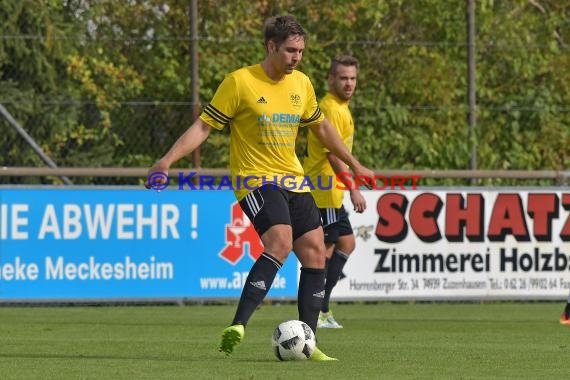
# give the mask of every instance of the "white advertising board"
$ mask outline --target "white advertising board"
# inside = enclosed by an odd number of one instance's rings
[[[560,188],[525,189],[515,188],[485,189],[464,188],[441,190],[415,190],[391,192],[377,191],[363,191],[368,207],[363,214],[353,212],[348,193],[344,201],[356,235],[356,248],[345,266],[342,278],[333,291],[332,300],[374,299],[415,300],[525,299],[529,300],[566,299],[570,291],[570,192]]]

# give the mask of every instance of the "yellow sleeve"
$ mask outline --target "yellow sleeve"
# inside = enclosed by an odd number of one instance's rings
[[[306,106],[300,120],[300,126],[305,127],[321,123],[324,119],[324,116],[321,111],[318,104],[313,86],[308,77],[304,76],[305,82],[305,95],[307,98]]]
[[[224,79],[217,89],[210,103],[204,109],[200,116],[202,120],[214,128],[220,130],[230,123],[238,108],[239,104],[239,93],[236,79],[234,75],[228,74]]]

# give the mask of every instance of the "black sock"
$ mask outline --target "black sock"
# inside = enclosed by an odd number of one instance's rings
[[[271,286],[278,270],[281,268],[282,264],[276,259],[267,253],[264,252],[257,260],[252,267],[249,273],[242,291],[240,299],[232,325],[239,324],[246,325],[254,311],[261,303],[265,297]]]
[[[322,306],[321,311],[325,312],[329,312],[329,304],[332,290],[336,285],[340,277],[345,264],[346,264],[348,257],[349,256],[339,250],[335,250],[328,264],[326,275],[325,291],[325,295]]]
[[[302,267],[301,270],[298,295],[298,305],[299,319],[307,324],[315,333],[316,330],[319,312],[320,311],[324,295],[325,270],[323,269],[306,268]]]
[[[565,307],[564,311],[566,318],[566,319],[570,319],[570,302],[567,302],[566,306]]]

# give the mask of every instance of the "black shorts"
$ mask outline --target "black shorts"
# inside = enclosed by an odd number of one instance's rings
[[[293,192],[282,189],[273,185],[265,185],[251,192],[243,199],[239,202],[242,209],[249,218],[260,236],[262,236],[271,226],[279,224],[292,225],[293,241],[304,234],[321,226],[321,217],[318,209],[310,192],[300,193]]]
[[[336,243],[339,237],[353,234],[353,229],[346,211],[343,205],[339,208],[323,208],[319,209],[322,217],[325,237],[325,243]]]

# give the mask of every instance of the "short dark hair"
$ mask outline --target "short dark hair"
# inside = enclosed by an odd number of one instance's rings
[[[306,32],[295,18],[293,15],[285,15],[283,16],[279,16],[273,17],[267,20],[264,27],[265,45],[271,40],[279,46],[288,38],[293,35],[298,35],[304,38],[306,37]]]
[[[342,55],[336,57],[332,59],[328,74],[331,75],[335,75],[336,73],[337,68],[339,65],[350,66],[355,66],[358,71],[359,66],[359,62],[355,57],[348,55]]]

